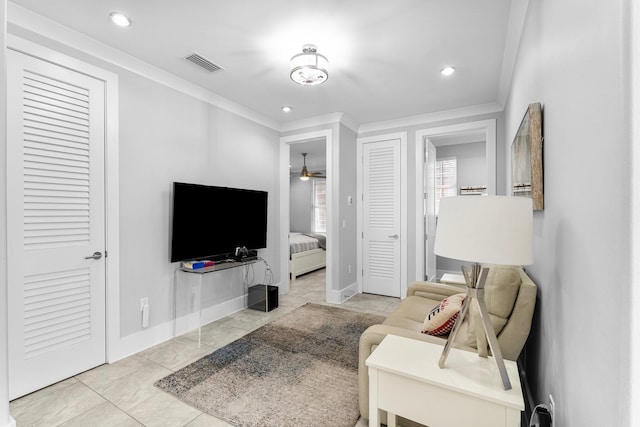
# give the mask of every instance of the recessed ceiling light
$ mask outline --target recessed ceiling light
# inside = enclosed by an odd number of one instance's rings
[[[292,107],[290,106],[282,106],[281,108],[283,112],[288,113],[292,111]]]
[[[110,15],[110,20],[111,18],[112,22],[119,26],[123,27],[127,27],[131,25],[131,20],[126,16],[121,13],[117,12],[112,12]]]
[[[451,66],[446,66],[440,70],[440,73],[444,76],[448,76],[452,75],[455,71],[455,67]]]

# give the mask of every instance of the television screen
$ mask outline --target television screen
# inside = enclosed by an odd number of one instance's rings
[[[249,249],[257,249],[266,248],[267,240],[267,192],[251,190],[174,182],[173,187],[173,204],[171,262],[199,259],[234,253],[236,247],[245,247]]]

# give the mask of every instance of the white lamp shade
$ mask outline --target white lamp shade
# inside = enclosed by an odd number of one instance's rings
[[[442,198],[440,203],[434,250],[437,255],[464,261],[506,265],[530,265],[533,261],[533,225],[532,202],[530,198],[499,196],[462,196]]]

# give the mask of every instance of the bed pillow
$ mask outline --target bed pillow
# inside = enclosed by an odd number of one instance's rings
[[[423,324],[422,333],[437,336],[447,335],[452,330],[461,309],[466,293],[458,293],[450,296],[444,299],[437,305],[430,310],[425,319]]]

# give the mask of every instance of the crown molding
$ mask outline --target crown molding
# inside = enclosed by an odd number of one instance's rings
[[[343,113],[340,123],[348,128],[357,134],[359,130],[359,124],[351,117],[346,114]]]
[[[485,104],[444,111],[406,117],[398,119],[370,123],[361,125],[358,131],[359,135],[371,132],[382,131],[397,128],[403,128],[411,126],[454,119],[494,113],[503,111],[503,106],[495,102],[493,103]]]
[[[317,116],[305,119],[298,120],[286,123],[283,124],[280,129],[281,132],[287,132],[297,130],[304,129],[312,127],[325,125],[339,123],[341,122],[344,113],[332,113],[330,114],[321,116]]]
[[[237,103],[206,89],[149,64],[133,56],[120,51],[61,24],[37,14],[12,2],[8,2],[7,22],[51,40],[62,44],[86,54],[137,74],[163,85],[252,121],[277,131],[281,130],[280,123]]]
[[[524,28],[528,8],[529,0],[512,0],[509,14],[509,18],[505,42],[505,46],[497,96],[497,102],[504,106],[506,102],[510,88],[514,69],[521,38]]]
[[[359,127],[358,123],[349,116],[343,113],[338,112],[330,114],[303,119],[286,123],[281,126],[281,132],[286,132],[308,128],[312,127],[338,123],[345,126],[354,132],[358,134]]]

